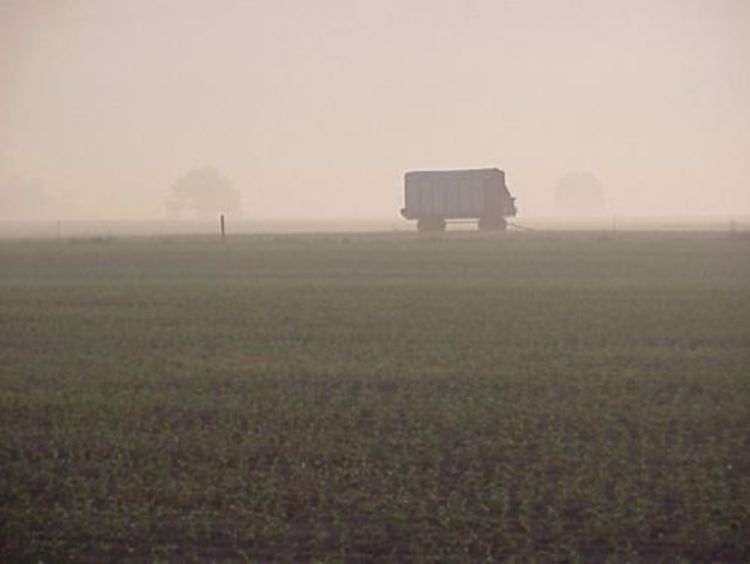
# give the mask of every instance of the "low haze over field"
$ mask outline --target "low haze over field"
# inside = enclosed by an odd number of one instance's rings
[[[165,218],[174,181],[192,170],[212,165],[240,193],[244,217],[261,219],[396,218],[402,203],[402,175],[407,169],[497,166],[506,170],[508,183],[525,215],[555,214],[555,186],[570,173],[591,173],[602,183],[606,213],[635,215],[750,214],[750,108],[750,5],[746,0],[694,1],[426,1],[160,1],[1,1],[0,14],[0,219],[57,218]]]

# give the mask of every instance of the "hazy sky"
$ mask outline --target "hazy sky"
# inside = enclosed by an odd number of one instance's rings
[[[263,1],[113,0],[0,0],[0,185],[10,177],[41,180],[52,202],[74,202],[75,215],[106,218],[163,217],[171,181],[196,166],[215,165],[242,193],[246,218],[395,218],[402,204],[403,174],[405,170],[496,166],[503,168],[523,214],[544,215],[552,212],[556,180],[571,171],[591,171],[601,179],[613,214],[749,214],[750,205],[750,0],[372,0]]]

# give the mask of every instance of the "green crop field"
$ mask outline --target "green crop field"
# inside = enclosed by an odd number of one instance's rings
[[[510,233],[488,236],[458,232],[437,236],[411,234],[237,237],[226,242],[204,239],[106,239],[0,242],[0,561],[220,560],[617,561],[750,561],[750,239],[740,234]]]

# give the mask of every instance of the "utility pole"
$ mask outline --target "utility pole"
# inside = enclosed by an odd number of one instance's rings
[[[226,239],[225,222],[225,218],[224,214],[220,214],[220,221],[221,235],[222,241],[225,241]]]

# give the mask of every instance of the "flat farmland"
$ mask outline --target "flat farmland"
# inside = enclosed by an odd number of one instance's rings
[[[750,237],[715,233],[507,233],[489,236],[457,232],[430,237],[410,233],[249,236],[220,241],[196,238],[0,241],[0,561],[284,560],[371,561],[750,561]]]

